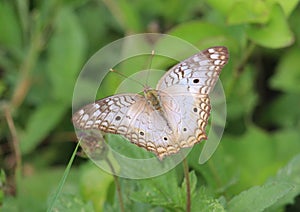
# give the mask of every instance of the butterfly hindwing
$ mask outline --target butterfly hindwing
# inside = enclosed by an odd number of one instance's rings
[[[179,108],[179,111],[175,111],[170,108],[175,108],[169,105],[170,100],[167,98],[162,98],[161,102],[164,109],[167,117],[170,117],[167,122],[172,126],[174,126],[174,141],[178,146],[179,148],[186,147],[190,147],[197,143],[201,140],[206,138],[205,128],[207,124],[210,111],[210,104],[209,100],[208,95],[180,95],[176,94],[169,97],[175,102],[177,108]]]
[[[167,147],[170,146],[170,142],[172,142],[172,138],[173,132],[166,120],[163,116],[161,116],[160,112],[155,110],[150,106],[146,104],[146,106],[141,113],[137,115],[135,119],[129,124],[129,130],[124,136],[137,145],[155,153],[156,155],[160,157],[161,153],[167,151]]]

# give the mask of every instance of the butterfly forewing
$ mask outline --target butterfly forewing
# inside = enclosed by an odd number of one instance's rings
[[[75,127],[79,129],[99,129],[105,132],[122,134],[120,133],[126,133],[128,126],[132,121],[142,110],[146,103],[143,96],[136,94],[124,94],[112,96],[99,100],[94,103],[86,105],[74,114],[72,118]],[[135,116],[131,116],[132,112]]]
[[[200,52],[181,62],[170,69],[160,80],[157,86],[157,90],[163,90],[167,92],[171,91],[173,93],[184,93],[205,94],[209,94],[213,88],[215,84],[222,69],[227,62],[229,57],[227,48],[222,46],[217,47],[212,47]],[[173,86],[175,88],[172,90]]]

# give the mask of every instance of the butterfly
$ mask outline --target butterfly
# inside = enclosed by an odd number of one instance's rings
[[[165,73],[159,81],[155,89],[145,86],[143,91],[144,95],[132,93],[119,94],[107,97],[96,101],[83,107],[73,114],[72,119],[75,128],[83,130],[97,129],[107,133],[118,134],[123,136],[136,145],[154,153],[161,159],[168,155],[177,153],[182,148],[191,147],[202,140],[208,139],[205,130],[209,117],[211,108],[210,103],[209,94],[214,87],[221,71],[224,66],[228,61],[229,57],[228,49],[223,46],[215,46],[202,51],[181,62],[174,66]]]

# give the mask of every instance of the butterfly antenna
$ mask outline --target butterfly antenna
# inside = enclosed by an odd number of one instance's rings
[[[148,87],[148,82],[150,71],[152,64],[152,63],[154,56],[155,52],[153,49],[151,52],[151,57],[150,57],[147,69],[146,84]]]
[[[143,87],[145,86],[140,82],[137,80],[133,78],[131,78],[115,70],[111,68],[110,71],[115,73],[123,77],[123,78],[131,80],[137,83]]]

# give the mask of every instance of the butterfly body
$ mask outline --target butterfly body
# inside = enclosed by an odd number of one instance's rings
[[[133,143],[155,153],[161,160],[164,156],[176,153],[182,148],[187,147],[191,147],[195,144],[206,138],[205,128],[207,124],[210,111],[209,93],[215,84],[221,70],[228,60],[228,50],[224,47],[212,47],[197,54],[172,67],[161,79],[158,83],[156,89],[148,87],[144,87],[144,95],[130,93],[126,94],[119,94],[102,99],[85,106],[73,115],[73,122],[75,127],[79,129],[98,129],[105,132],[123,135],[125,137]]]
[[[145,97],[147,100],[148,104],[152,106],[153,108],[153,109],[157,110],[161,110],[160,100],[159,95],[157,90],[146,88],[144,91]]]

